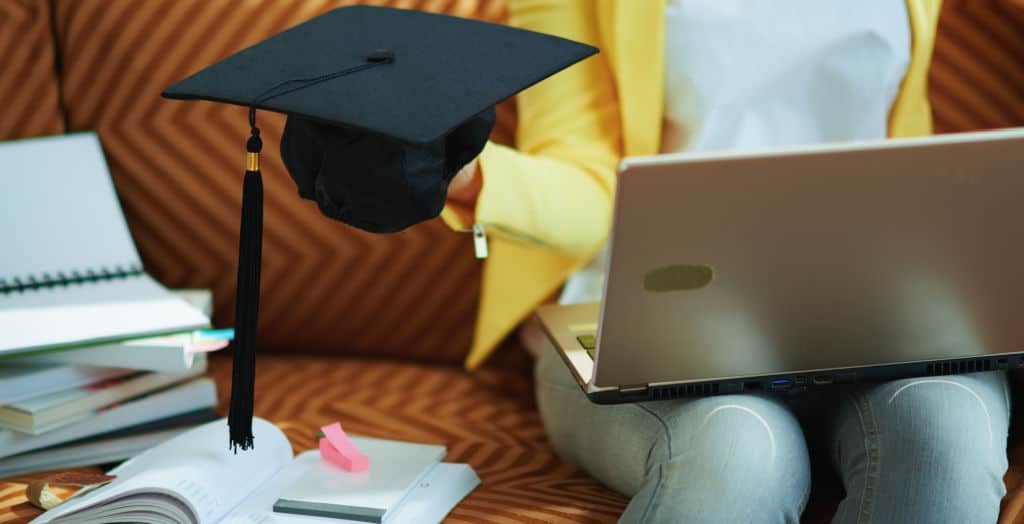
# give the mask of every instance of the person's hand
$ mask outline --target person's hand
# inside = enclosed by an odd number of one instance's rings
[[[471,209],[476,208],[476,202],[482,187],[482,178],[479,173],[478,160],[473,159],[457,173],[455,177],[450,182],[447,194],[447,198],[448,202],[453,204]]]

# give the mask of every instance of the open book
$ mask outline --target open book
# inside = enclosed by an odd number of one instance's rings
[[[263,524],[338,523],[346,520],[272,512],[272,508],[282,495],[323,496],[324,507],[352,508],[365,500],[370,507],[384,497],[395,502],[376,522],[437,523],[480,482],[470,467],[463,464],[439,464],[442,447],[354,437],[352,441],[371,457],[369,472],[352,473],[322,461],[316,451],[305,452],[293,458],[290,444],[282,432],[267,421],[257,418],[253,422],[255,449],[234,454],[224,444],[228,429],[224,419],[209,423],[167,441],[112,470],[116,480],[104,486],[83,490],[57,507],[38,517],[33,523],[145,522],[155,524],[197,524],[202,523]],[[384,464],[389,458],[370,451],[387,445],[404,447],[406,457],[422,464],[421,457],[430,457],[426,467],[410,466],[411,470],[398,475]],[[324,475],[329,470],[345,492],[315,493],[321,486],[308,486],[308,479]],[[374,479],[374,474],[394,479],[389,488],[382,478]],[[336,496],[347,506],[339,506],[329,499]],[[372,485],[375,492],[366,491]]]

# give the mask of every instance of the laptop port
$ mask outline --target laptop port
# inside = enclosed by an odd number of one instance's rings
[[[771,381],[769,390],[774,391],[786,391],[792,388],[793,382],[788,379],[777,379]]]
[[[833,382],[833,378],[832,375],[820,375],[813,377],[813,383],[817,385],[829,384]]]
[[[853,383],[857,381],[857,376],[855,372],[846,372],[844,373],[839,373],[835,375],[834,382],[844,384]]]
[[[644,385],[635,386],[621,387],[619,391],[621,397],[625,400],[630,400],[647,399],[649,390],[648,386]]]

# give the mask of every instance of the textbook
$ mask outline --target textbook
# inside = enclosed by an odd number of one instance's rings
[[[141,454],[108,472],[117,479],[103,486],[85,488],[63,503],[31,522],[61,524],[92,522],[158,522],[172,524],[214,523],[231,524],[299,524],[313,522],[347,522],[344,516],[332,519],[274,512],[272,506],[285,493],[300,497],[313,495],[316,490],[305,488],[311,475],[347,488],[345,492],[332,495],[347,497],[343,505],[351,509],[363,505],[374,506],[383,498],[397,503],[378,519],[361,518],[362,522],[417,523],[438,522],[480,482],[474,472],[466,464],[441,464],[444,447],[367,438],[352,437],[352,442],[370,456],[370,470],[354,473],[324,461],[315,449],[293,457],[290,443],[281,431],[266,420],[254,417],[253,428],[256,446],[252,449],[235,454],[224,445],[228,430],[225,418],[212,422],[177,436]],[[377,455],[372,449],[404,450],[401,456],[414,461],[402,472],[398,462],[389,463],[387,455]]]
[[[84,365],[66,365],[41,363],[9,362],[4,361],[0,366],[0,406],[36,396],[43,395],[123,376],[133,373],[131,369],[99,367]]]
[[[37,472],[116,463],[132,457],[162,442],[202,424],[221,418],[213,409],[206,408],[141,424],[127,428],[56,445],[37,450],[3,458],[0,462],[0,478],[4,478]]]
[[[100,366],[121,367],[130,366],[131,369],[167,372],[183,372],[193,369],[198,354],[188,350],[205,331],[188,332],[119,341],[104,344],[47,351],[18,356],[12,361],[21,363],[58,364],[82,364],[89,363]]]
[[[0,407],[0,426],[26,433],[38,435],[75,422],[88,417],[98,410],[166,387],[201,374],[206,370],[205,357],[203,363],[186,372],[164,373],[141,372],[59,392],[27,399]]]
[[[216,406],[217,402],[216,388],[212,380],[204,377],[193,380],[166,390],[156,392],[102,409],[82,419],[39,435],[33,435],[12,430],[0,430],[0,459],[14,455],[135,426],[156,420]]]

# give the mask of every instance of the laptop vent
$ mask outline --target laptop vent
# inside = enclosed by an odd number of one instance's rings
[[[994,369],[991,359],[970,359],[972,360],[950,361],[932,363],[927,365],[927,375],[932,376],[988,371]]]
[[[656,388],[652,391],[652,400],[666,400],[687,397],[694,397],[714,395],[719,393],[719,384],[715,383],[692,384],[673,386],[667,386]]]

